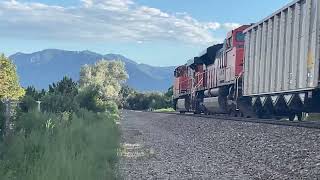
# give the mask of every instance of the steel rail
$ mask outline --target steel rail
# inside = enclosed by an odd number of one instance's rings
[[[262,124],[279,125],[284,126],[299,127],[313,129],[320,129],[320,121],[292,121],[286,120],[266,119],[249,118],[237,117],[233,117],[225,115],[220,114],[214,115],[195,114],[191,114],[189,113],[183,114],[175,112],[150,112],[153,113],[168,114],[173,115],[182,116],[199,117],[209,119],[213,119],[230,121],[243,122],[255,123]]]

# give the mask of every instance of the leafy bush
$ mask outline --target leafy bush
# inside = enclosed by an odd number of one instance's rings
[[[41,106],[43,111],[50,112],[58,112],[56,113],[65,112],[74,112],[78,110],[79,109],[79,105],[76,101],[75,97],[77,96],[78,92],[78,90],[77,83],[72,80],[71,78],[65,77],[62,80],[49,86],[49,91],[46,95],[42,97],[42,104]]]
[[[173,87],[170,87],[166,93],[159,93],[155,92],[149,93],[140,93],[127,86],[123,86],[120,92],[122,99],[120,107],[122,107],[128,109],[138,110],[157,109],[164,109],[172,107],[173,103],[172,104]]]
[[[27,95],[23,97],[21,101],[19,107],[20,105],[20,109],[23,113],[24,112],[32,111],[36,109],[38,105],[34,97],[30,96],[31,95]]]
[[[125,66],[123,62],[119,61],[111,61],[101,60],[92,65],[86,65],[81,68],[80,73],[80,78],[79,83],[80,89],[83,89],[92,86],[98,89],[99,93],[99,99],[104,100],[110,100],[117,101],[119,98],[119,94],[121,90],[121,83],[125,81],[128,77],[128,76],[125,70]]]
[[[156,109],[166,108],[171,107],[171,99],[162,94],[158,93],[150,93],[148,99],[149,97],[150,105],[149,103],[149,108]]]
[[[73,96],[69,96],[64,94],[58,93],[54,92],[56,93],[49,93],[45,96],[42,99],[41,107],[42,111],[49,112],[54,112],[58,113],[65,112],[74,112],[80,107]]]
[[[87,109],[94,112],[102,112],[106,110],[106,108],[103,103],[104,102],[99,101],[99,93],[98,89],[92,86],[89,86],[80,91],[77,97],[77,102],[78,102],[80,107],[83,108]]]
[[[150,101],[149,100],[145,94],[141,93],[137,93],[133,95],[132,95],[127,99],[127,103],[125,108],[136,110],[144,110],[149,108]]]
[[[30,86],[26,88],[25,91],[25,95],[28,96],[32,97],[35,101],[40,100],[46,93],[47,92],[43,89],[40,91],[38,91],[34,88],[36,87]]]
[[[127,98],[125,108],[136,110],[158,109],[164,108],[168,108],[172,106],[171,100],[172,99],[160,93],[145,93],[147,94],[139,93],[135,93]]]
[[[98,179],[115,179],[115,163],[117,160],[117,150],[119,146],[119,133],[113,119],[110,119],[109,114],[101,113],[99,114],[90,112],[86,110],[79,110],[78,114],[72,113],[66,114],[56,114],[31,112],[25,113],[17,121],[17,133],[13,135],[8,143],[2,143],[0,149],[0,175],[1,179],[52,180],[75,179],[79,180]]]
[[[19,107],[21,108],[17,110],[21,110],[22,112],[35,111],[33,110],[37,109],[38,105],[37,101],[41,100],[46,94],[46,92],[43,88],[41,91],[37,91],[34,86],[30,86],[25,89],[25,96],[20,100]]]

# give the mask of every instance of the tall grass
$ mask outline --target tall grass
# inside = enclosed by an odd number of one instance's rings
[[[153,111],[155,112],[174,112],[176,111],[172,108],[161,108],[163,109],[157,109]]]
[[[309,115],[308,113],[307,120],[312,121],[320,121],[320,113],[310,113]]]
[[[115,168],[115,164],[117,160],[117,150],[119,146],[119,133],[114,120],[114,116],[104,113],[97,114],[82,109],[80,112],[71,114],[70,113],[58,114],[46,114],[33,112],[22,114],[22,119],[18,119],[16,123],[16,133],[6,142],[1,142],[0,153],[0,177],[4,180],[8,179],[39,180],[87,180],[116,179]]]

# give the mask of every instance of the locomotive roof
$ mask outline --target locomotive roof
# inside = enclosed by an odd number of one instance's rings
[[[198,57],[195,57],[189,60],[188,61],[187,65],[193,69],[197,66],[195,65],[203,64],[202,60]]]
[[[206,65],[213,64],[215,60],[217,53],[217,52],[223,48],[223,44],[217,44],[212,46],[208,48],[207,49],[207,53],[201,58],[204,58],[204,61]]]
[[[214,63],[217,52],[223,48],[223,44],[217,44],[209,47],[203,52],[198,56],[200,57],[195,57],[189,60],[187,64],[189,66],[192,68],[194,68],[196,65],[201,64],[209,65]]]

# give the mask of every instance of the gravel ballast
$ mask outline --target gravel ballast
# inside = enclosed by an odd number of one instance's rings
[[[120,162],[120,172],[124,179],[320,179],[320,130],[276,125],[229,121],[211,119],[170,114],[151,113],[145,112],[123,111],[120,126],[122,133],[122,156]]]

